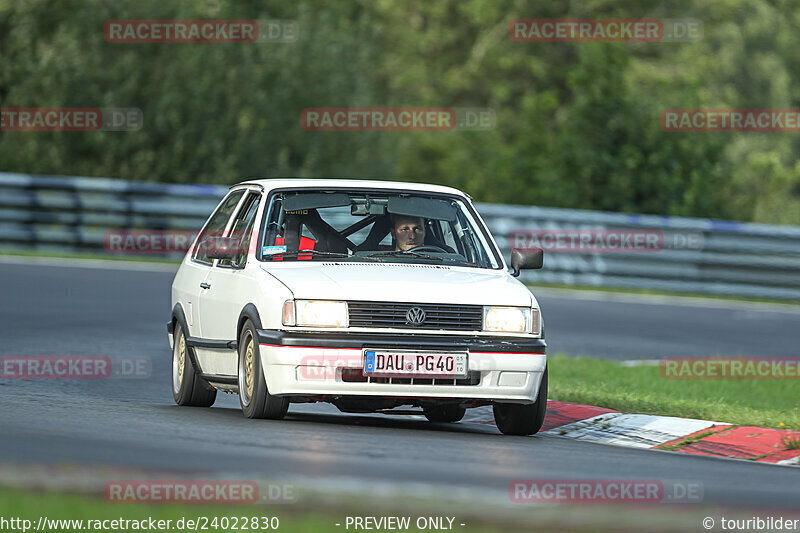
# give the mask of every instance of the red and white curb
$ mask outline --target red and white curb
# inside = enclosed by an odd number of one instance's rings
[[[753,460],[757,462],[800,466],[800,449],[786,449],[786,439],[800,440],[800,431],[733,425],[719,422],[663,416],[623,413],[604,408],[549,400],[545,420],[540,433],[564,438],[646,449],[660,448],[682,453]],[[494,425],[490,412],[483,412],[467,421]]]

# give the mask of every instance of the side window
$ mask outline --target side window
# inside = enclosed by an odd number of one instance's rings
[[[282,196],[278,194],[273,194],[268,205],[268,210],[263,221],[263,239],[260,243],[256,251],[256,257],[261,261],[265,260],[264,256],[268,254],[265,250],[274,248],[277,237],[281,230],[283,223]]]
[[[275,260],[283,262],[284,258],[270,258],[271,255],[285,252],[294,246],[294,251],[319,249],[317,245],[321,235],[316,235],[319,230],[319,222],[324,222],[318,217],[313,221],[306,220],[309,215],[313,218],[316,214],[316,210],[305,210],[301,213],[288,213],[283,210],[283,197],[279,194],[274,194],[271,199],[264,221],[264,235],[260,246],[256,251],[256,258],[261,261],[268,261]],[[296,260],[304,260],[311,259],[310,255],[300,254]]]
[[[193,259],[198,262],[209,265],[214,261],[208,257],[206,249],[202,245],[203,241],[208,238],[216,238],[221,237],[234,210],[244,194],[245,190],[239,190],[229,194],[220,204],[215,212],[208,221],[205,227],[198,237],[195,246]]]
[[[438,226],[436,228],[439,238],[444,245],[450,248],[455,252],[463,256],[465,255],[461,241],[456,238],[452,225],[446,221],[435,221],[434,224]]]
[[[228,236],[236,239],[239,243],[239,255],[232,260],[220,260],[217,265],[223,267],[241,267],[245,265],[250,245],[253,227],[260,202],[260,194],[255,192],[250,192],[242,204],[234,219]]]
[[[468,261],[478,263],[481,259],[479,255],[478,247],[476,245],[474,235],[473,235],[469,225],[461,212],[459,212],[457,216],[456,226],[456,233],[459,237],[461,246],[458,247],[464,250],[464,254],[463,254]]]

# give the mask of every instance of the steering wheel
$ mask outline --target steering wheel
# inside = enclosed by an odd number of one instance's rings
[[[435,245],[426,245],[422,244],[424,245],[419,245],[406,250],[408,252],[414,252],[429,251],[447,253],[447,251],[440,247]]]

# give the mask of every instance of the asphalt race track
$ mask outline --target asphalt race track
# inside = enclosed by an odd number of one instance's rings
[[[3,285],[0,312],[0,355],[99,355],[149,358],[153,373],[148,378],[95,380],[0,380],[0,456],[3,462],[36,463],[63,463],[258,473],[273,476],[309,476],[321,479],[362,477],[374,480],[467,486],[506,496],[510,480],[525,478],[552,479],[614,478],[677,479],[702,482],[707,504],[800,509],[800,469],[787,467],[610,446],[546,436],[503,437],[494,427],[476,424],[433,424],[409,418],[342,414],[330,406],[292,406],[285,421],[250,421],[241,416],[236,396],[220,394],[213,409],[175,407],[170,392],[170,353],[164,325],[168,318],[171,272],[160,271],[51,266],[2,262],[0,268]],[[702,306],[698,303],[618,301],[614,299],[546,291],[540,296],[551,351],[619,359],[706,355],[797,355],[799,312],[774,306]]]
[[[797,357],[800,338],[800,306],[749,303],[695,298],[649,296],[540,289],[533,288],[545,318],[548,354],[563,353],[617,360],[658,359],[668,356],[690,357],[697,356],[746,356]]]

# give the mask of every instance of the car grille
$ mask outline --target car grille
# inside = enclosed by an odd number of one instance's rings
[[[362,369],[352,368],[345,368],[341,370],[341,378],[343,382],[354,383],[371,383],[421,385],[438,385],[461,386],[476,386],[480,384],[481,380],[481,371],[469,371],[467,378],[456,379],[450,378],[411,378],[395,377],[391,378],[383,377],[368,377],[363,375]]]
[[[348,302],[349,318],[350,327],[383,328],[433,329],[440,330],[475,331],[482,331],[483,306],[477,305],[410,303],[386,302]],[[410,323],[408,319],[409,310],[416,310],[416,317],[420,316],[419,309],[424,313],[424,320],[420,323]]]

